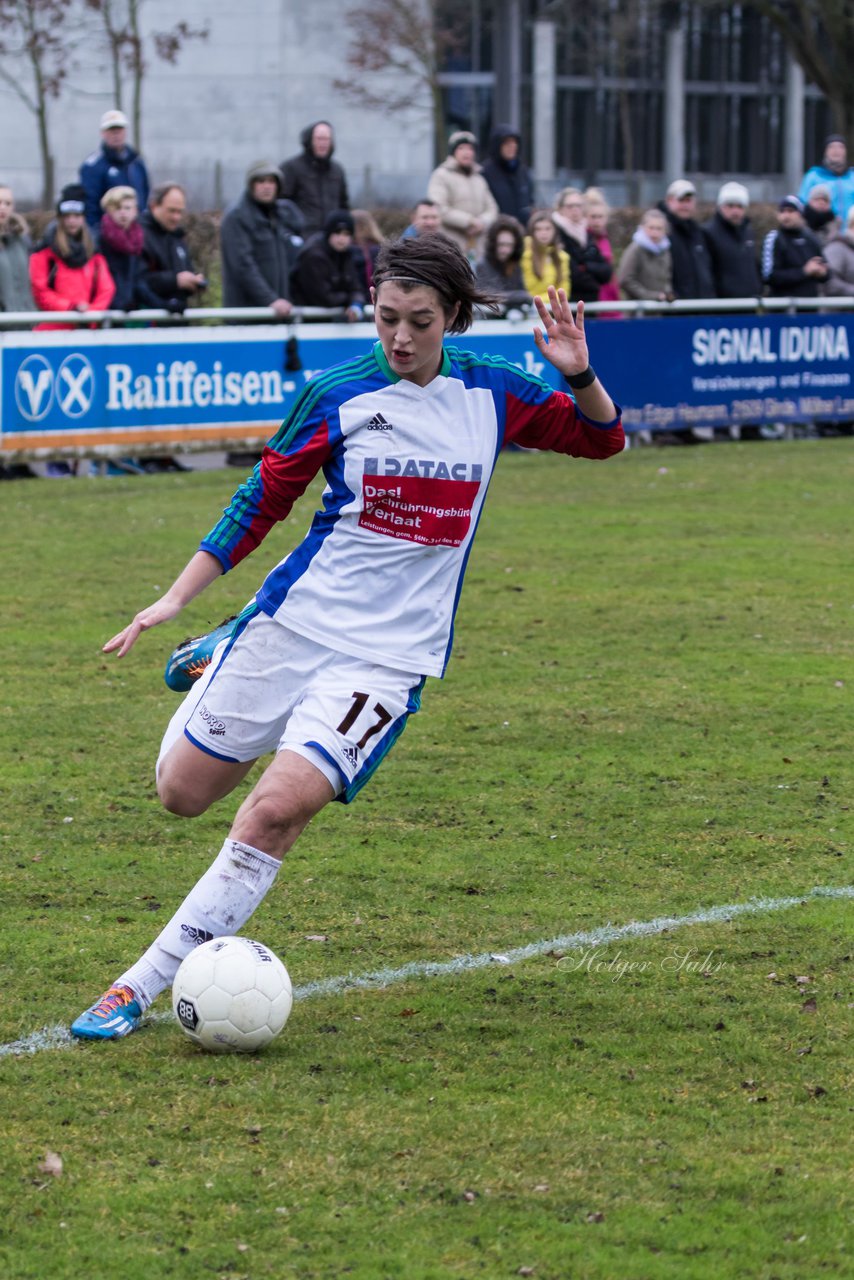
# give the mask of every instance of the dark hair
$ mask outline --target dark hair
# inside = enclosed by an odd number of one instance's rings
[[[510,276],[521,260],[524,247],[524,234],[522,226],[514,217],[507,215],[500,215],[490,225],[486,233],[484,255],[486,262],[503,275]],[[514,241],[513,251],[508,259],[503,261],[498,259],[496,249],[498,237],[502,233],[512,233]]]
[[[496,311],[500,304],[496,297],[480,288],[470,263],[456,243],[440,233],[395,240],[380,249],[374,271],[374,284],[378,291],[384,282],[394,280],[405,292],[421,286],[431,287],[438,294],[445,314],[449,315],[458,304],[457,314],[446,331],[453,334],[463,334],[472,324],[475,306]]]

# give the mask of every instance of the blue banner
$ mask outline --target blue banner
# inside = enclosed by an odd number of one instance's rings
[[[722,427],[744,423],[778,422],[783,423],[854,419],[851,352],[854,345],[854,312],[835,312],[830,314],[697,316],[650,318],[632,321],[600,320],[587,326],[592,360],[612,396],[622,404],[626,430],[703,426]]]
[[[91,452],[135,444],[182,444],[198,448],[236,440],[262,441],[278,426],[307,380],[317,372],[361,352],[376,339],[371,325],[302,326],[295,331],[285,327],[21,333],[0,335],[3,450],[20,451],[70,448]],[[623,406],[626,431],[767,422],[854,419],[851,361],[854,313],[710,316],[588,319],[587,331],[592,361],[611,395]],[[451,340],[459,345],[505,358],[559,386],[563,382],[537,349],[528,323],[479,322],[470,333]]]

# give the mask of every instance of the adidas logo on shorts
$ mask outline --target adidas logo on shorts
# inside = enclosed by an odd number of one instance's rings
[[[358,760],[358,752],[356,748],[349,746],[344,748],[343,749],[343,754],[346,760],[354,767],[356,767]]]
[[[377,413],[367,424],[367,429],[375,431],[391,431],[394,429],[393,425],[386,420],[381,413]]]

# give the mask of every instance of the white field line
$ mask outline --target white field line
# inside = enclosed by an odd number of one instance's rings
[[[755,898],[742,902],[710,907],[682,916],[664,916],[641,922],[633,921],[623,925],[608,924],[592,929],[534,942],[502,953],[494,952],[460,956],[448,961],[415,961],[397,968],[388,968],[360,975],[353,974],[317,980],[294,988],[294,1000],[303,1000],[335,995],[354,989],[382,989],[403,982],[425,977],[432,978],[459,974],[496,965],[512,965],[553,952],[577,951],[694,926],[728,922],[739,917],[761,915],[785,910],[818,899],[854,899],[854,886],[817,886],[798,896],[775,898]],[[0,1058],[67,1047],[74,1043],[67,1026],[57,1025],[44,1028],[16,1041],[0,1045]],[[152,1015],[149,1021],[172,1020],[171,1012]]]

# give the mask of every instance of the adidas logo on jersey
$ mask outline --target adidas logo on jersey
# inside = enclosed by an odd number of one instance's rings
[[[391,431],[394,429],[393,425],[386,420],[381,413],[377,413],[367,424],[367,429],[375,431]]]
[[[358,763],[358,752],[356,748],[350,746],[344,747],[342,753],[349,763],[354,767],[356,767]]]

